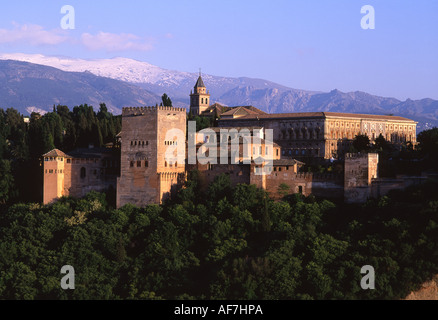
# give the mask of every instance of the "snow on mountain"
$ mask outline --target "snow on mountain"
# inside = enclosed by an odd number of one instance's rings
[[[211,101],[230,106],[243,105],[252,105],[270,113],[293,112],[320,111],[383,114],[392,114],[409,117],[420,122],[419,127],[426,121],[433,123],[438,125],[437,101],[429,99],[413,101],[409,99],[403,102],[393,98],[378,97],[364,92],[354,92],[346,93],[336,90],[326,93],[289,88],[267,80],[242,77],[238,78],[224,77],[203,74],[203,79],[211,95]],[[148,63],[126,58],[100,59],[90,60],[32,54],[12,53],[14,54],[0,54],[0,60],[12,60],[52,67],[67,72],[88,72],[90,75],[128,82],[153,94],[151,95],[141,91],[135,93],[141,98],[132,101],[124,95],[124,99],[130,101],[123,101],[119,98],[115,100],[114,104],[136,104],[159,100],[160,96],[164,93],[168,94],[172,99],[174,106],[187,108],[189,104],[189,96],[199,74],[193,73],[167,70]],[[14,91],[11,87],[3,99],[8,98],[11,102],[15,101]],[[110,92],[106,92],[101,98],[102,101],[110,101]],[[131,87],[122,92],[138,91]],[[100,93],[96,91],[93,95]],[[36,95],[34,99],[40,98]]]
[[[179,83],[180,81],[189,77],[194,78],[193,74],[183,72],[166,70],[150,64],[149,63],[121,57],[110,59],[99,59],[91,60],[77,59],[66,57],[46,56],[39,54],[30,54],[15,53],[11,54],[0,54],[0,60],[14,60],[49,66],[65,71],[76,72],[89,72],[95,75],[133,83],[148,83],[153,84],[166,83],[174,85]]]

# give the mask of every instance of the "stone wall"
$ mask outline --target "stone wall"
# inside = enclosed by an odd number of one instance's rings
[[[124,108],[122,112],[121,157],[121,165],[120,176],[117,182],[117,208],[129,203],[142,207],[149,204],[156,204],[161,203],[163,196],[170,193],[173,184],[179,178],[162,181],[163,177],[176,175],[185,173],[185,161],[166,161],[166,151],[171,148],[183,146],[185,151],[186,119],[186,110],[182,108],[162,107],[147,107],[145,108]],[[174,136],[166,136],[169,129],[179,129],[184,141]]]
[[[345,202],[350,203],[363,203],[367,201],[367,199],[371,197],[371,182],[378,177],[378,154],[374,153],[370,153],[368,154],[347,154],[345,159],[344,170],[344,190]]]

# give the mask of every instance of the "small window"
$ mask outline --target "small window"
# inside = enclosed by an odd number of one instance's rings
[[[148,166],[148,161],[146,159],[145,164],[146,169]]]
[[[166,160],[165,163],[165,167],[169,166],[168,165]]]
[[[67,163],[70,164],[71,163],[71,159],[67,159]]]
[[[130,165],[131,168],[134,167],[134,161],[132,161],[131,160]]]
[[[137,167],[141,167],[141,161],[137,161]]]
[[[83,166],[80,171],[80,176],[83,180],[86,176],[86,170]]]

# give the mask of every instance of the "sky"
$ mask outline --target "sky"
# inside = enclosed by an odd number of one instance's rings
[[[117,1],[113,0],[19,0],[2,2],[0,13],[0,53],[35,53],[86,59],[125,57],[147,62],[162,68],[195,73],[201,68],[203,73],[219,76],[262,78],[293,88],[326,92],[336,89],[346,92],[361,91],[402,100],[427,98],[438,99],[438,1],[434,0],[240,0],[162,0],[158,1],[142,0]],[[369,17],[370,11],[361,13],[361,8],[366,5],[373,6],[375,29],[363,29],[361,21]],[[74,29],[63,29],[73,21],[65,18],[71,11],[60,12],[66,4],[74,8]]]

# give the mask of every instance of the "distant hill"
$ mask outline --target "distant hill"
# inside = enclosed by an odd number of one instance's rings
[[[148,63],[125,58],[89,60],[22,54],[0,54],[0,59],[9,59],[35,63],[27,66],[29,72],[33,69],[31,78],[24,74],[21,83],[15,83],[9,79],[8,84],[12,91],[1,88],[0,106],[25,105],[32,107],[47,106],[42,108],[47,110],[54,103],[62,103],[71,106],[87,101],[91,104],[96,105],[104,100],[113,112],[119,112],[122,106],[131,106],[154,105],[161,100],[161,95],[166,92],[171,98],[175,106],[188,108],[189,104],[189,95],[199,74],[164,69]],[[371,114],[392,114],[407,117],[419,122],[419,131],[438,125],[438,101],[430,99],[400,101],[394,98],[381,97],[358,91],[345,93],[335,89],[330,92],[319,92],[289,88],[267,80],[242,77],[238,78],[224,77],[202,74],[204,82],[211,94],[212,102],[217,102],[227,106],[252,105],[264,111],[271,113],[326,111]],[[69,75],[69,80],[65,83],[54,80],[50,82],[50,71],[58,76],[62,74],[62,70]],[[4,66],[0,63],[0,81],[3,81],[1,76]],[[54,68],[43,70],[41,65],[50,66]],[[42,72],[47,77],[35,77]],[[42,90],[32,90],[33,86]],[[69,90],[65,85],[69,83]]]
[[[111,112],[118,114],[123,106],[154,105],[162,100],[159,96],[135,85],[121,81],[97,76],[87,72],[67,72],[51,67],[16,61],[6,60],[0,60],[0,107],[5,109],[11,107],[15,108],[25,115],[34,110],[51,110],[54,105],[60,104],[72,107],[85,103],[97,107],[104,101]]]

